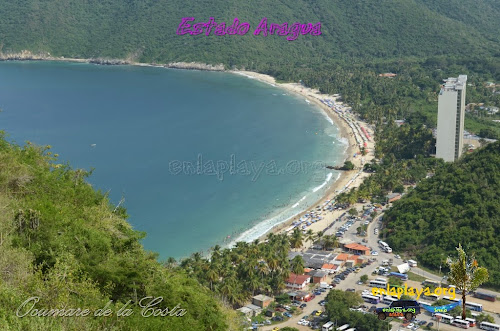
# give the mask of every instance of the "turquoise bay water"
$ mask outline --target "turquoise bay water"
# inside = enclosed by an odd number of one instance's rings
[[[9,139],[21,145],[28,140],[41,145],[52,145],[61,162],[67,161],[75,168],[95,169],[89,181],[95,187],[109,193],[114,205],[123,197],[134,228],[148,233],[143,242],[145,248],[159,253],[162,260],[170,256],[181,258],[197,251],[205,251],[217,244],[224,245],[235,239],[253,240],[277,223],[306,208],[321,196],[338,174],[324,168],[324,164],[342,163],[345,146],[338,137],[338,130],[319,109],[309,104],[302,98],[288,94],[283,90],[242,76],[217,72],[186,71],[158,68],[122,66],[99,66],[87,64],[49,62],[0,62],[0,128],[9,133]]]

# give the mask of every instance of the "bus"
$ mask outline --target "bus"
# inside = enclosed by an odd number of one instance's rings
[[[483,311],[483,307],[482,304],[475,303],[471,302],[466,302],[465,305],[465,307],[471,310],[481,312]]]
[[[443,296],[443,300],[444,300],[452,302],[458,302],[461,300],[457,299],[452,299],[448,296]]]
[[[357,329],[355,328],[351,328],[347,330],[345,331],[354,331]]]
[[[451,324],[453,322],[454,318],[452,316],[445,314],[436,313],[435,315],[434,313],[434,319],[437,320],[438,320],[438,317],[441,317],[440,320],[441,323]]]
[[[342,327],[337,328],[337,331],[344,331],[349,328],[349,324],[345,324],[345,325],[340,326]]]
[[[407,281],[408,280],[408,276],[405,274],[395,272],[391,272],[389,275],[389,277],[396,277],[404,281]]]
[[[387,279],[385,278],[379,277],[374,279],[377,281],[387,282]]]
[[[424,305],[430,306],[433,304],[423,301],[419,301],[417,302],[422,308],[423,306]]]
[[[471,318],[466,318],[465,320],[469,322],[469,326],[472,327],[476,326],[476,320]],[[460,319],[461,321],[462,317],[460,316],[456,316],[455,319]]]
[[[385,281],[373,280],[371,281],[370,282],[370,286],[373,287],[382,288],[386,288],[387,286],[387,282]]]
[[[495,295],[485,294],[487,293],[476,292],[474,295],[474,297],[481,299],[490,301],[494,302],[496,301],[496,297]]]
[[[334,324],[334,322],[330,321],[329,322],[323,325],[322,327],[322,331],[329,331],[333,330]]]
[[[383,303],[389,305],[393,302],[398,300],[398,299],[391,296],[389,296],[385,295],[383,301]]]
[[[481,322],[480,325],[480,329],[485,330],[499,331],[500,329],[500,325],[487,322]]]
[[[376,296],[365,294],[366,295],[362,295],[363,300],[364,300],[370,303],[374,304],[378,304],[380,302],[380,298]]]
[[[451,325],[466,329],[470,327],[470,325],[469,321],[464,320],[460,319],[454,319],[451,324]]]
[[[438,281],[434,281],[429,279],[425,279],[422,283],[422,285],[424,285],[438,287],[440,286],[440,283]]]

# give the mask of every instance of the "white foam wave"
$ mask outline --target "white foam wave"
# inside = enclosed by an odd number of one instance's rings
[[[234,247],[235,243],[240,241],[249,242],[259,238],[275,226],[284,222],[285,222],[301,213],[300,211],[288,217],[283,217],[283,213],[287,211],[285,211],[274,217],[265,220],[257,224],[251,228],[241,234],[233,241],[227,247]]]
[[[240,241],[249,242],[259,238],[266,233],[275,226],[288,221],[293,218],[300,214],[303,210],[297,212],[289,215],[290,209],[285,209],[277,215],[261,222],[255,225],[251,228],[247,230],[242,233],[235,239],[230,242],[227,247],[234,247],[235,243]],[[326,185],[331,179],[334,173],[329,173],[324,183],[320,186],[314,189],[313,192],[315,192]],[[299,206],[300,202],[306,200],[307,195],[301,198],[298,202],[294,204],[291,208],[295,208]],[[338,173],[336,180],[340,177],[341,173]]]
[[[312,191],[312,192],[316,192],[325,186],[329,182],[333,175],[333,173],[329,173],[327,176],[326,180],[319,186],[315,187]]]
[[[300,202],[302,202],[305,198],[306,200],[306,196],[303,196],[299,201],[292,206],[292,208],[295,208],[299,206]]]

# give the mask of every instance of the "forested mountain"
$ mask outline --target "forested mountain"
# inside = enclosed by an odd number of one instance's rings
[[[0,50],[5,53],[27,50],[34,52],[48,52],[55,56],[76,57],[103,57],[128,58],[143,62],[195,61],[199,62],[233,64],[251,67],[253,62],[273,64],[290,62],[307,65],[334,59],[348,59],[382,57],[428,56],[446,54],[458,55],[499,54],[498,40],[500,4],[493,0],[417,0],[347,1],[343,0],[293,1],[234,1],[212,0],[208,1],[152,0],[123,1],[119,0],[98,1],[60,0],[15,0],[0,2]],[[194,17],[197,22],[207,22],[210,16],[217,22],[232,23],[235,17],[250,24],[250,30],[246,35],[205,36],[177,35],[176,31],[183,17]],[[267,17],[269,23],[321,23],[321,36],[304,35],[288,42],[284,36],[254,36],[253,32],[263,17]]]
[[[26,50],[58,56],[82,58],[119,58],[140,62],[192,61],[238,67],[270,74],[281,80],[299,81],[328,93],[341,93],[343,100],[368,121],[377,125],[377,156],[383,162],[372,165],[376,174],[357,191],[344,197],[348,200],[383,198],[388,191],[403,188],[401,183],[418,183],[417,188],[398,203],[386,216],[388,241],[394,249],[414,254],[422,264],[433,268],[461,242],[468,251],[475,251],[480,262],[490,269],[490,285],[500,287],[499,197],[500,179],[499,143],[493,144],[454,164],[446,165],[429,157],[433,139],[429,128],[435,124],[436,95],[443,77],[469,74],[468,102],[499,104],[500,96],[483,87],[485,79],[500,80],[500,2],[496,0],[356,0],[241,1],[205,0],[187,2],[178,0],[0,0],[0,53],[9,54]],[[85,182],[86,172],[59,165],[49,149],[32,146],[20,147],[8,144],[2,136],[0,140],[0,326],[18,330],[72,329],[91,330],[213,330],[236,329],[232,324],[233,312],[223,308],[218,299],[237,305],[248,299],[249,293],[260,288],[274,294],[269,284],[279,289],[289,270],[287,263],[278,265],[272,253],[279,249],[271,246],[242,244],[233,251],[214,252],[220,259],[202,260],[199,254],[180,262],[180,267],[162,266],[154,254],[144,251],[140,243],[143,234],[134,231],[126,221],[125,209],[112,207],[105,195],[95,191]],[[17,318],[13,309],[32,295],[40,297],[39,308],[80,307],[94,311],[113,299],[110,309],[115,312],[127,302],[150,296],[163,296],[160,308],[179,306],[188,312],[182,317],[142,318],[140,306],[133,305],[134,314],[126,318]],[[210,17],[230,25],[235,17],[251,26],[246,35],[177,35],[176,31],[183,17],[194,17],[197,22],[207,22]],[[321,36],[301,35],[289,42],[285,36],[254,36],[253,32],[264,16],[271,23],[321,23]],[[467,118],[467,128],[490,128],[500,134],[499,124]],[[285,260],[286,238],[276,237],[274,244],[282,250],[280,256]],[[270,282],[258,281],[266,271],[262,259],[270,264]],[[433,168],[439,169],[433,179],[418,182]],[[395,79],[380,78],[379,72],[397,72]],[[408,126],[396,127],[393,120],[407,118]]]
[[[488,268],[490,275],[488,285],[500,288],[500,260],[500,142],[496,142],[463,158],[457,162],[440,167],[432,178],[419,183],[413,191],[399,201],[387,213],[384,220],[387,228],[383,231],[387,236],[387,241],[396,252],[404,251],[418,259],[419,263],[436,270],[441,264],[444,268],[446,257],[455,255],[455,249],[460,242],[468,252],[475,254],[480,265]]]

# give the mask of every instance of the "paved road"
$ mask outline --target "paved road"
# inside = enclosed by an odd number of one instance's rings
[[[349,288],[353,288],[358,292],[365,290],[372,290],[366,285],[356,285],[362,275],[368,275],[370,279],[376,278],[370,274],[379,266],[383,260],[392,258],[395,265],[403,263],[402,259],[396,259],[392,253],[387,253],[380,250],[378,243],[379,237],[373,233],[375,228],[380,228],[380,224],[379,219],[383,214],[376,217],[368,226],[367,233],[367,243],[362,243],[363,238],[356,235],[356,228],[365,222],[363,221],[356,221],[344,235],[343,238],[364,244],[369,247],[378,252],[378,256],[365,256],[369,258],[377,258],[376,262],[364,268],[358,273],[351,273],[334,289],[345,290]],[[279,324],[263,327],[262,330],[271,330],[276,326],[281,328],[287,326],[296,328],[300,330],[310,330],[312,328],[296,324],[305,315],[311,315],[312,311],[317,310],[324,311],[324,307],[320,306],[318,302],[327,297],[327,291],[321,295],[310,301],[301,313]],[[428,272],[418,268],[412,268],[411,271],[426,278],[439,281],[442,277]],[[416,317],[427,322],[433,322],[436,328],[437,322],[431,319],[430,315],[423,313]],[[335,234],[337,231],[345,222],[337,223],[330,229],[325,234]],[[409,330],[398,323],[392,322],[392,330]],[[457,330],[459,328],[440,323],[440,330]],[[500,318],[495,313],[494,317],[496,323],[500,323]],[[334,276],[332,274],[327,281],[329,284],[333,280]],[[489,292],[499,295],[498,293],[490,291],[482,290],[480,291]],[[381,303],[376,307],[382,307],[387,305]],[[366,304],[368,307],[372,304]]]

